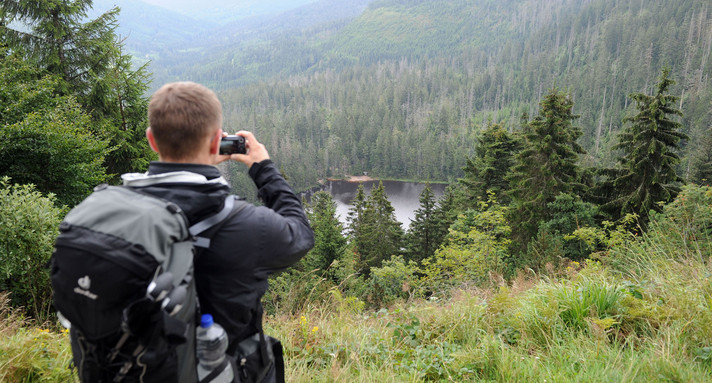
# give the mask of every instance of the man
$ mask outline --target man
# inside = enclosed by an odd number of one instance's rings
[[[213,314],[214,320],[227,331],[229,342],[228,350],[234,354],[239,342],[262,330],[262,308],[261,299],[268,287],[267,279],[270,274],[294,264],[313,247],[314,237],[300,201],[272,162],[266,149],[251,132],[243,131],[235,133],[246,139],[247,154],[219,155],[220,142],[223,135],[221,105],[215,94],[204,86],[190,82],[167,83],[152,96],[149,106],[149,127],[146,134],[150,147],[159,154],[159,162],[151,162],[147,174],[128,174],[123,176],[126,185],[139,186],[144,191],[175,203],[185,212],[191,224],[220,211],[231,188],[213,165],[228,160],[239,161],[248,166],[250,175],[258,189],[258,194],[265,206],[248,205],[240,210],[236,209],[211,235],[210,247],[196,255],[194,271],[201,312]],[[275,380],[272,371],[265,382]]]

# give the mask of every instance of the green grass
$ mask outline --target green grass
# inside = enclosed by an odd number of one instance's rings
[[[76,381],[75,375],[70,369],[71,353],[67,331],[57,330],[57,326],[40,326],[27,319],[17,310],[9,308],[9,300],[6,294],[0,294],[0,382],[69,382]]]
[[[299,316],[280,315],[267,317],[266,330],[282,340],[285,347],[287,374],[290,382],[384,382],[465,381],[520,382],[650,382],[655,381],[688,382],[712,381],[712,313],[709,305],[712,286],[706,275],[712,275],[706,261],[684,258],[660,261],[644,275],[636,271],[636,281],[624,280],[618,274],[593,261],[578,271],[570,268],[565,276],[555,279],[520,277],[508,286],[489,289],[459,290],[448,300],[422,300],[406,302],[378,311],[361,311],[360,306],[343,304],[343,298],[335,294],[326,302],[308,305]],[[70,382],[68,338],[65,333],[41,329],[10,311],[5,304],[0,334],[0,382]]]
[[[358,382],[485,381],[508,382],[646,382],[656,381],[689,382],[712,381],[709,343],[712,339],[712,318],[695,307],[710,296],[705,292],[707,283],[695,283],[688,269],[669,276],[686,280],[687,289],[666,291],[662,299],[659,289],[632,289],[616,275],[592,262],[580,271],[571,271],[570,277],[559,281],[519,280],[518,285],[492,290],[459,291],[448,301],[414,301],[376,312],[342,313],[325,305],[311,307],[299,317],[279,316],[267,319],[267,329],[285,342],[288,374],[292,382]],[[684,260],[676,264],[693,269],[709,267]]]

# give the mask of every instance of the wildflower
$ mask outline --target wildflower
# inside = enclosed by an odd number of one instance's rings
[[[318,326],[314,326],[311,331],[313,332],[311,333],[316,333],[318,330]]]

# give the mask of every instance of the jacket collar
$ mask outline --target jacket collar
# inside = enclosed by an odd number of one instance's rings
[[[149,165],[149,169],[147,173],[125,173],[121,177],[125,186],[139,187],[165,183],[215,184],[229,185],[227,181],[221,176],[219,171],[216,167],[209,165],[161,162],[154,161]]]

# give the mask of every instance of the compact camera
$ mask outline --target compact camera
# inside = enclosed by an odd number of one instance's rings
[[[223,155],[236,154],[246,154],[245,138],[241,136],[231,135],[233,136],[226,136],[221,138],[219,154]]]

